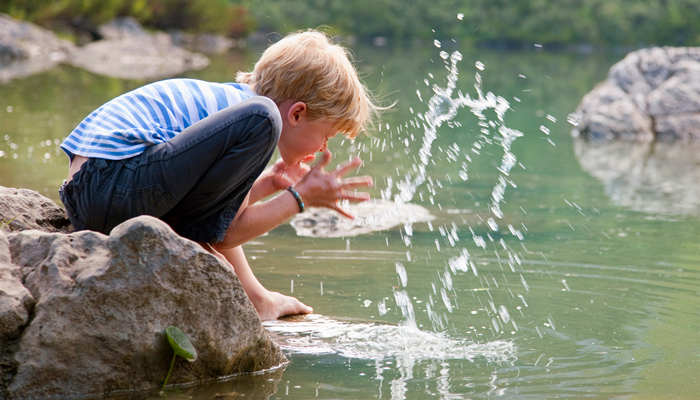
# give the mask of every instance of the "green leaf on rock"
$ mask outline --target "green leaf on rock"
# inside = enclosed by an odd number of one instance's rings
[[[180,329],[174,326],[168,326],[165,330],[166,337],[175,354],[185,359],[190,362],[194,362],[197,358],[197,353],[188,336]]]

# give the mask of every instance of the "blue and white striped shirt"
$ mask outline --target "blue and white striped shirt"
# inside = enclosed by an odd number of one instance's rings
[[[61,147],[71,159],[75,155],[116,160],[129,158],[142,153],[148,146],[168,141],[194,123],[226,107],[237,104],[256,95],[248,85],[234,83],[215,83],[192,79],[170,79],[152,83],[121,95],[106,103],[86,117],[70,134],[62,143]]]

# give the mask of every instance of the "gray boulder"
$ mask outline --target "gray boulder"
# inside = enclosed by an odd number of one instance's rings
[[[4,14],[0,14],[0,84],[13,79],[23,77],[49,69],[69,58],[75,47],[72,43],[58,38],[51,32],[30,23],[15,20]]]
[[[172,353],[163,334],[168,325],[178,326],[189,335],[200,357],[192,364],[178,358],[170,383],[197,382],[238,373],[270,368],[284,363],[286,359],[262,326],[257,314],[231,268],[196,243],[178,236],[163,222],[153,217],[141,216],[120,224],[108,236],[90,231],[82,231],[69,234],[34,230],[0,233],[0,390],[0,399],[55,399],[100,396],[123,391],[141,393],[158,388],[167,371]]]
[[[64,210],[56,205],[53,201],[35,191],[27,189],[8,188],[0,186],[0,230],[10,231],[16,231],[34,229],[50,232],[61,232],[66,233],[70,232],[72,228]]]
[[[700,120],[700,47],[684,48],[663,47],[643,49],[631,53],[611,68],[607,80],[597,86],[583,98],[576,111],[579,122],[572,135],[595,140],[609,140],[618,139],[647,142],[655,140],[660,141],[687,141],[700,139],[700,131],[697,127]]]
[[[200,54],[190,52],[173,44],[172,39],[165,32],[125,35],[116,39],[109,39],[96,41],[76,49],[69,61],[72,65],[83,68],[94,73],[124,79],[151,79],[173,76],[188,70],[195,70],[205,68],[209,63],[209,59]]]
[[[132,18],[124,18],[116,20],[99,28],[99,33],[106,39],[96,41],[81,47],[76,46],[69,42],[58,38],[51,32],[28,22],[18,21],[0,13],[0,83],[47,70],[60,63],[67,63],[87,70],[97,74],[126,79],[153,79],[173,76],[189,70],[202,69],[209,64],[208,58],[203,55],[191,52],[176,45],[170,35],[162,32],[151,33],[146,31]],[[226,45],[219,42],[212,44],[213,39],[209,38],[205,42],[219,47]]]

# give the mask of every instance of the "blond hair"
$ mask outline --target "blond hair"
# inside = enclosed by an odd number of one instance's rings
[[[313,120],[324,118],[333,122],[336,129],[352,139],[366,127],[381,108],[374,104],[368,91],[361,82],[345,48],[331,42],[323,32],[310,30],[290,34],[266,49],[255,65],[252,72],[237,72],[236,81],[250,85],[257,94],[268,97],[278,104],[286,100],[306,102],[308,117]]]

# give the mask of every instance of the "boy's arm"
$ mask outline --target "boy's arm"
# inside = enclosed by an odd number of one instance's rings
[[[306,205],[330,208],[349,218],[354,218],[336,204],[339,200],[364,201],[369,199],[369,195],[365,193],[357,193],[349,190],[354,188],[372,186],[372,179],[368,177],[356,177],[341,179],[347,172],[360,166],[361,161],[356,159],[330,172],[326,172],[322,169],[330,162],[331,154],[325,151],[322,158],[295,187]],[[270,230],[299,212],[299,207],[293,195],[286,190],[280,195],[262,203],[253,204],[250,198],[244,203],[236,216],[229,226],[222,242],[218,243],[218,248],[234,248]]]
[[[267,290],[257,279],[254,275],[241,246],[230,248],[222,248],[216,244],[212,247],[217,251],[213,254],[223,256],[227,262],[231,264],[246,293],[253,304],[262,320],[272,320],[286,315],[303,314],[311,313],[314,310],[293,297],[287,296],[280,293]]]
[[[249,192],[249,200],[252,205],[260,200],[297,183],[310,171],[310,167],[306,164],[314,159],[314,155],[309,155],[297,165],[288,165],[280,159],[270,168],[262,173],[260,177],[255,182]]]

